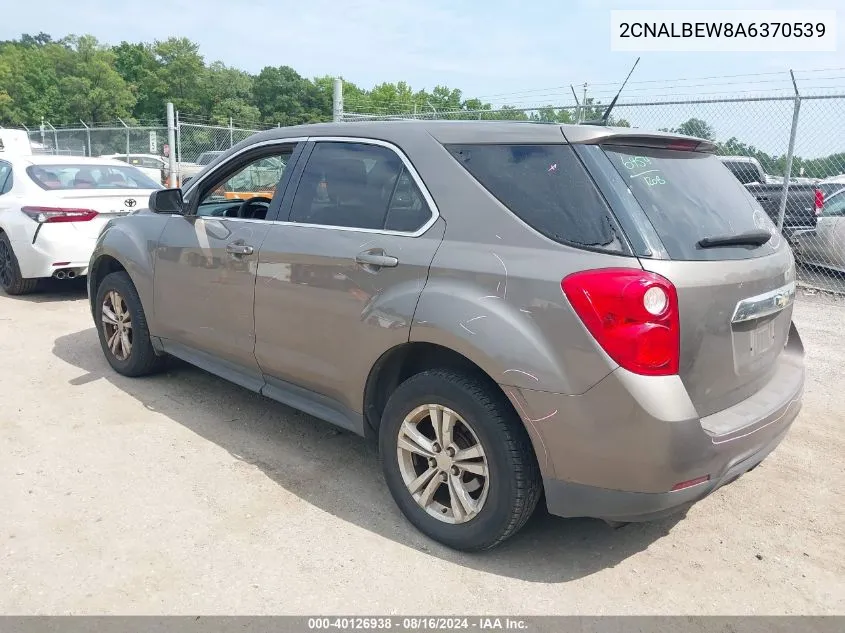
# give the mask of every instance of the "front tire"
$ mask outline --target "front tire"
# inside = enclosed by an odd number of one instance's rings
[[[137,290],[127,272],[115,272],[106,276],[98,287],[95,305],[95,320],[102,349],[107,360],[114,370],[125,376],[136,377],[155,373],[164,367],[165,357],[157,355],[152,345],[145,316]]]
[[[28,294],[34,291],[37,287],[38,279],[22,278],[18,260],[14,253],[11,243],[6,233],[0,232],[0,285],[8,295],[21,295]]]
[[[496,387],[464,373],[448,370],[431,370],[416,375],[401,384],[391,396],[384,411],[379,431],[380,452],[385,479],[395,501],[407,518],[424,534],[454,549],[472,551],[493,548],[518,531],[533,513],[542,491],[539,469],[527,432],[505,397]]]

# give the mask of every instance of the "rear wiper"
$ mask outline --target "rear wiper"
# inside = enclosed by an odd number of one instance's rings
[[[727,246],[761,246],[769,241],[772,236],[770,232],[765,230],[754,230],[748,232],[731,235],[707,237],[701,239],[697,244],[701,248],[709,248]]]

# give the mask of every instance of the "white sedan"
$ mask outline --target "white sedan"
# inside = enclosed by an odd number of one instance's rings
[[[33,155],[7,155],[0,152],[0,285],[7,294],[24,294],[34,290],[39,278],[70,279],[87,274],[89,259],[100,231],[110,218],[131,213],[147,206],[149,195],[162,186],[130,165],[112,159]]]

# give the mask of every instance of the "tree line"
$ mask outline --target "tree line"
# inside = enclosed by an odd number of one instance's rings
[[[785,176],[787,158],[786,154],[770,154],[750,144],[740,141],[737,137],[732,137],[722,142],[715,141],[715,128],[700,118],[690,118],[676,128],[662,128],[662,131],[670,131],[706,139],[716,142],[720,155],[755,157],[768,175]],[[807,159],[794,155],[791,170],[791,177],[802,176],[810,178],[827,178],[845,173],[845,152],[840,152],[823,157],[812,159]]]
[[[207,63],[195,42],[180,36],[152,42],[125,42],[112,46],[104,45],[91,35],[54,38],[50,34],[40,33],[0,42],[0,126],[32,125],[43,118],[54,124],[100,123],[120,119],[129,122],[162,121],[166,102],[171,100],[181,115],[199,117],[218,124],[227,124],[230,118],[240,122],[289,125],[331,120],[334,77],[305,78],[288,66],[267,66],[254,75],[218,61]],[[460,90],[438,85],[432,91],[414,90],[405,82],[383,83],[367,90],[345,80],[344,99],[357,112],[396,114],[415,110],[460,117],[463,111],[467,118],[503,118],[519,120],[574,122],[571,110],[549,107],[527,114],[522,110],[507,107],[492,114],[493,106],[476,98],[465,98]],[[601,111],[600,104],[591,100],[584,113],[586,118],[599,118]]]
[[[55,38],[42,32],[36,35],[24,34],[17,40],[0,41],[0,126],[35,125],[43,118],[54,124],[101,123],[121,119],[129,123],[162,122],[166,102],[172,101],[182,117],[196,117],[214,124],[227,125],[231,117],[240,124],[290,125],[332,120],[333,76],[305,78],[289,66],[267,66],[255,75],[217,61],[208,63],[200,53],[198,44],[180,36],[152,42],[123,42],[109,47],[90,35]],[[529,111],[507,106],[496,108],[478,98],[466,98],[459,89],[436,85],[431,91],[413,90],[407,82],[383,83],[366,89],[344,80],[343,97],[350,111],[379,114],[428,113],[436,117],[571,123],[576,121],[576,109],[548,106]],[[734,137],[718,144],[720,153],[758,157],[767,173],[783,175],[786,156],[769,154]],[[792,174],[823,178],[845,172],[845,152],[813,160],[794,157]],[[711,124],[694,117],[671,130],[710,139],[716,135]],[[581,116],[583,121],[601,119],[605,105],[588,98]],[[610,125],[630,126],[628,121],[611,117]]]

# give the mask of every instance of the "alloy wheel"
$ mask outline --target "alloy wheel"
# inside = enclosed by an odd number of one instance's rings
[[[131,316],[125,301],[117,291],[111,290],[105,294],[102,306],[102,320],[106,343],[111,354],[117,359],[123,361],[129,359],[132,349],[133,334]]]
[[[458,524],[468,522],[477,516],[484,506],[489,490],[489,471],[487,457],[477,436],[469,424],[455,411],[439,404],[425,404],[415,408],[405,418],[399,429],[397,456],[402,478],[409,492],[418,505],[430,515],[445,523]]]

